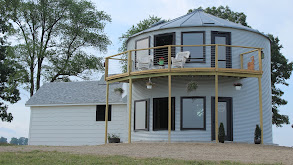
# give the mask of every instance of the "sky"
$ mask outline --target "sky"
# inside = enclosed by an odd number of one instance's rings
[[[98,10],[102,10],[111,16],[112,22],[106,25],[105,32],[113,43],[108,48],[108,52],[104,54],[92,51],[91,52],[103,57],[119,53],[118,49],[121,45],[120,36],[128,30],[131,26],[136,24],[141,20],[146,19],[150,15],[158,16],[164,19],[173,19],[186,14],[189,9],[193,9],[202,6],[203,8],[222,5],[224,6],[228,5],[232,11],[239,12],[244,12],[247,16],[247,23],[252,27],[266,34],[269,33],[278,36],[283,47],[281,51],[289,61],[293,61],[293,37],[291,32],[293,28],[293,12],[292,8],[293,4],[293,0],[282,0],[278,1],[274,0],[208,0],[136,0],[92,0],[95,4]],[[11,137],[28,137],[30,115],[30,111],[28,107],[25,107],[25,103],[29,98],[29,93],[21,89],[21,96],[22,100],[13,105],[9,105],[9,112],[13,113],[14,119],[11,123],[0,122],[0,136],[7,137],[9,142]],[[292,78],[287,81],[290,85],[288,87],[284,86],[279,86],[285,93],[283,98],[288,101],[288,104],[279,108],[281,114],[288,115],[290,119],[291,125],[285,125],[281,128],[273,127],[273,143],[284,146],[293,146],[293,129],[290,127],[293,122],[293,75]],[[99,76],[97,76],[92,79],[98,80]]]

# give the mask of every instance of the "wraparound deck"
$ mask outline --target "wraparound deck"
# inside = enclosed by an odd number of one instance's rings
[[[216,142],[218,142],[218,96],[218,84],[219,76],[242,77],[244,78],[249,77],[254,77],[258,78],[259,98],[260,128],[261,126],[261,141],[263,144],[263,125],[262,102],[262,93],[261,78],[263,73],[262,68],[262,48],[230,45],[210,44],[212,45],[171,45],[140,49],[129,50],[112,56],[106,57],[105,62],[105,81],[107,82],[105,124],[105,143],[107,143],[108,117],[109,93],[109,84],[115,82],[129,82],[128,101],[129,114],[128,141],[131,144],[131,125],[132,103],[132,80],[135,79],[155,77],[168,76],[168,141],[171,142],[171,111],[172,107],[171,102],[171,94],[172,90],[171,88],[172,76],[197,75],[204,75],[215,76],[215,134]],[[204,49],[195,49],[202,51],[203,58],[192,58],[195,59],[203,59],[203,61],[199,61],[194,63],[190,62],[190,64],[186,63],[183,68],[175,68],[171,67],[171,57],[175,57],[175,52],[179,52],[184,50],[184,47],[194,47],[196,48],[201,47]],[[143,51],[142,54],[147,56],[168,57],[164,64],[162,69],[155,65],[158,59],[158,58],[152,61],[154,66],[146,70],[136,70],[136,58],[140,55],[138,51]],[[109,60],[120,60],[127,64],[127,72],[114,75],[108,76],[109,69]],[[254,57],[256,57],[258,63],[254,63]],[[210,61],[206,61],[206,57],[209,57]],[[207,47],[211,48],[209,53]],[[220,62],[223,64],[219,67]]]

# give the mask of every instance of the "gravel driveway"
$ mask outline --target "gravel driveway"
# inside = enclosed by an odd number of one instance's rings
[[[242,162],[247,163],[274,163],[293,164],[293,148],[287,147],[274,146],[262,145],[246,144],[232,143],[218,144],[212,143],[133,143],[131,144],[122,143],[118,144],[110,144],[95,146],[0,146],[0,152],[13,152],[18,151],[27,152],[35,150],[46,151],[53,151],[66,152],[78,154],[110,155],[121,155],[135,157],[153,157],[168,158],[190,160],[208,160],[217,161],[226,160]]]

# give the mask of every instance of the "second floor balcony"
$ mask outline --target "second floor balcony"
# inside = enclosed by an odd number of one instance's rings
[[[109,82],[126,81],[131,77],[132,79],[138,78],[157,77],[171,75],[213,75],[237,77],[262,77],[262,59],[264,56],[262,49],[264,48],[233,45],[210,44],[208,45],[169,45],[147,48],[129,50],[115,55],[109,56],[105,58],[105,80]],[[121,61],[124,66],[124,72],[123,72],[109,76],[109,72],[114,67],[111,63],[115,60]]]

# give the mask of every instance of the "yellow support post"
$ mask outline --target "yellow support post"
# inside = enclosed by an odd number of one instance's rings
[[[215,66],[217,72],[218,70],[218,45],[216,45],[215,48]]]
[[[260,120],[261,135],[261,144],[263,144],[263,118],[262,103],[262,90],[261,77],[258,77],[259,91],[259,106]]]
[[[168,70],[170,73],[171,69],[171,47],[169,44],[168,49]]]
[[[108,103],[109,99],[109,84],[107,81],[106,85],[107,83],[106,88],[106,103],[105,118],[105,144],[107,144],[107,139],[108,125],[108,115],[109,101]]]
[[[218,74],[216,74],[215,77],[215,135],[216,143],[218,143]]]
[[[130,77],[129,82],[129,121],[128,136],[128,143],[131,143],[131,116],[132,102],[132,80]]]
[[[168,89],[169,93],[168,98],[168,141],[170,144],[171,140],[171,110],[172,106],[171,101],[171,75],[168,75]]]
[[[106,78],[108,77],[108,67],[109,59],[107,57],[105,60],[105,75],[104,78],[106,82]]]
[[[241,69],[243,69],[243,54],[240,54],[241,65]]]
[[[262,64],[261,53],[261,49],[258,49],[258,55],[259,67],[259,71],[262,71]]]
[[[130,75],[131,71],[131,65],[132,67],[131,63],[132,59],[131,61],[131,51],[128,51],[128,66],[127,64],[128,68],[128,75]]]

